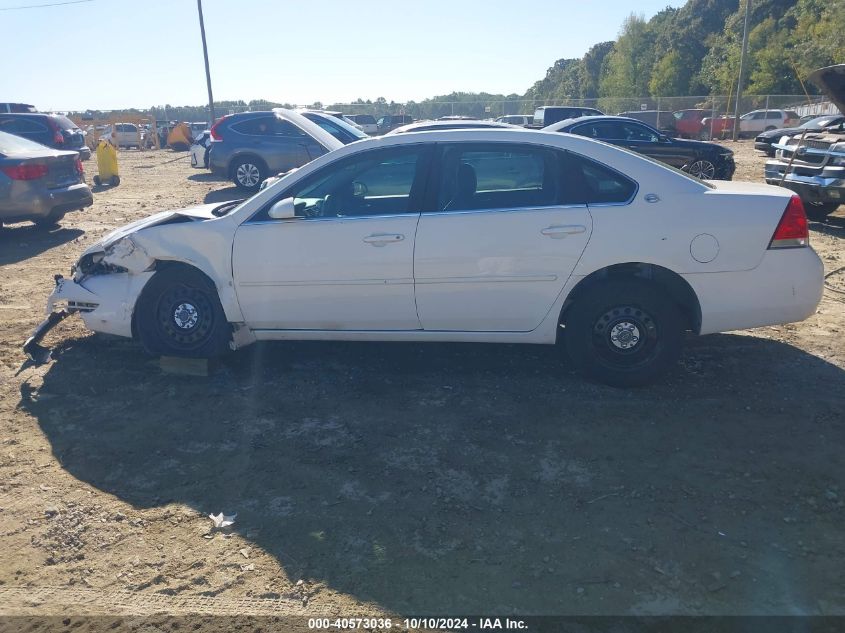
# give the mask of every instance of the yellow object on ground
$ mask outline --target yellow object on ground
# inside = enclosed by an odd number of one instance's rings
[[[117,151],[114,145],[106,139],[101,139],[98,143],[96,151],[98,174],[93,178],[95,185],[110,184],[114,186],[118,185],[120,181],[118,170],[118,166]]]
[[[190,149],[192,135],[190,127],[186,123],[182,122],[174,126],[169,133],[167,139],[167,144],[173,149],[177,151],[186,151]]]

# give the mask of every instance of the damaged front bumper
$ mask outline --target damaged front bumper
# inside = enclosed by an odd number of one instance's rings
[[[138,273],[116,273],[84,277],[77,280],[64,278],[60,275],[55,276],[55,286],[47,301],[47,317],[34,331],[24,345],[24,351],[34,362],[46,362],[49,358],[49,351],[39,345],[46,334],[65,318],[73,314],[79,314],[87,328],[93,331],[131,338],[133,334],[132,329],[132,316],[137,299],[144,286],[154,273],[154,271]]]

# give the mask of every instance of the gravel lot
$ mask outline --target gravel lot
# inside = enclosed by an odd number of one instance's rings
[[[57,349],[57,360],[37,368],[26,362],[19,347],[42,316],[54,273],[66,274],[82,249],[113,228],[158,210],[238,197],[229,184],[190,168],[186,153],[121,152],[121,186],[95,192],[95,207],[68,216],[60,229],[45,233],[23,223],[0,229],[0,614],[143,613],[398,614],[845,614],[845,295],[828,290],[817,314],[803,323],[692,339],[674,375],[649,388],[625,391],[587,383],[570,371],[557,349],[529,346],[301,343],[264,344],[229,356],[207,377],[169,376],[133,342],[88,333],[77,319],[67,319],[46,341]],[[844,206],[826,224],[813,223],[812,242],[831,272],[845,265],[845,211]],[[760,181],[764,159],[745,142],[736,143],[739,179]],[[238,514],[232,528],[212,531],[208,513]],[[828,282],[845,292],[845,273],[835,273]],[[89,181],[97,166],[86,162]]]

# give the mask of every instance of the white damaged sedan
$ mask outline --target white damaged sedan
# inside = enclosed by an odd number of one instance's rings
[[[808,242],[808,228],[801,201],[784,188],[748,183],[702,181],[635,153],[583,137],[524,130],[455,130],[402,134],[360,141],[329,153],[286,175],[246,201],[161,213],[119,229],[83,253],[69,280],[59,277],[48,303],[48,318],[28,343],[31,351],[46,330],[67,314],[78,313],[91,330],[137,338],[149,353],[209,358],[260,340],[450,341],[564,344],[574,364],[591,378],[622,387],[647,383],[674,366],[686,331],[703,334],[797,321],[814,313],[823,291],[823,266]]]

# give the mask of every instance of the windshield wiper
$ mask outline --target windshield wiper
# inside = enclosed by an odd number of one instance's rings
[[[240,199],[238,200],[230,201],[222,204],[212,210],[212,215],[219,217],[225,216],[237,206],[241,204],[246,199]]]

